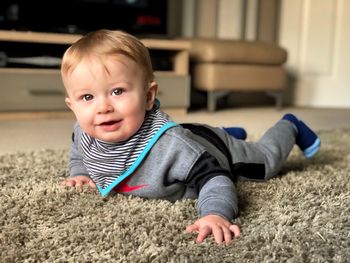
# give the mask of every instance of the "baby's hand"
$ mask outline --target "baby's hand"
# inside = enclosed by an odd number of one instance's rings
[[[94,189],[96,188],[96,186],[94,182],[87,176],[75,176],[73,177],[68,178],[64,180],[63,179],[62,185],[70,187],[74,187],[82,189],[84,185],[87,185]]]
[[[208,215],[199,219],[193,224],[188,226],[186,229],[187,232],[197,232],[198,234],[196,241],[199,243],[204,242],[202,241],[212,233],[217,244],[229,244],[232,240],[233,237],[240,237],[240,229],[238,226],[231,223],[222,217],[215,215]]]

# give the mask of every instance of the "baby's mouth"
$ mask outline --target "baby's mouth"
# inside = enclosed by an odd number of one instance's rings
[[[99,125],[102,126],[108,126],[113,125],[119,122],[120,121],[106,121],[108,122],[103,122]]]
[[[99,126],[100,127],[105,130],[108,131],[112,131],[116,130],[120,127],[121,123],[121,120],[111,120],[113,121],[108,121],[100,123]]]

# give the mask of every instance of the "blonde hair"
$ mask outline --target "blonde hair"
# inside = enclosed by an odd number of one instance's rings
[[[61,72],[62,76],[66,76],[71,71],[87,56],[94,55],[101,57],[108,55],[124,55],[136,62],[143,72],[146,81],[151,82],[155,79],[154,78],[151,60],[148,49],[144,46],[142,42],[135,37],[122,31],[115,31],[103,29],[91,32],[84,36],[69,47],[64,54],[61,66]]]

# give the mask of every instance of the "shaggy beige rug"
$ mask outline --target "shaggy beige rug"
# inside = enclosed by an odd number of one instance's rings
[[[0,201],[1,205],[0,218],[0,262],[208,262],[350,262],[350,130],[321,132],[322,150],[314,160],[304,160],[295,147],[280,177],[264,183],[238,182],[241,214],[237,221],[242,227],[242,236],[228,246],[217,246],[211,238],[201,244],[196,244],[194,240],[195,236],[184,232],[185,226],[196,219],[195,201],[179,201],[174,204],[165,201],[131,198],[120,195],[103,199],[94,191],[86,189],[82,191],[62,189],[57,183],[68,174],[66,166],[68,155],[67,151],[48,150],[26,153],[9,154],[0,156]]]

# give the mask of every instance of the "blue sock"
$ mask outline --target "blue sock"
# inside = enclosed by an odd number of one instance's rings
[[[244,128],[238,127],[223,127],[224,130],[233,137],[235,137],[237,139],[245,140],[247,138],[247,134]]]
[[[320,148],[321,142],[318,136],[307,125],[292,114],[288,113],[290,114],[285,114],[282,119],[287,120],[291,122],[297,127],[298,133],[296,139],[296,143],[301,150],[302,150],[304,155],[306,158],[310,158],[314,156],[319,150]]]

